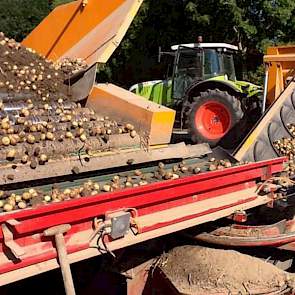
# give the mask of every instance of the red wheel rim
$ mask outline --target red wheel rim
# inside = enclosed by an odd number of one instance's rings
[[[195,126],[198,131],[205,137],[211,140],[215,140],[221,138],[229,131],[231,124],[231,116],[229,111],[227,107],[223,104],[216,101],[208,101],[200,106],[195,114]]]

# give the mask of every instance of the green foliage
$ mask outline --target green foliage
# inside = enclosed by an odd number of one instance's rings
[[[160,0],[145,0],[139,12],[122,43],[108,63],[99,69],[99,81],[111,81],[127,87],[139,81],[155,79],[161,79],[166,71],[166,66],[157,64],[157,58],[159,46],[164,50],[169,50],[172,44],[195,42],[198,35],[203,35],[204,42],[225,42],[238,45],[242,52],[242,59],[247,67],[239,65],[238,71],[253,79],[261,76],[261,71],[256,69],[262,62],[262,56],[268,46],[295,42],[295,0]],[[21,41],[51,10],[58,5],[70,2],[72,0],[0,0],[0,28],[9,36]]]
[[[294,36],[294,27],[290,23],[294,22],[295,4],[294,0],[225,0],[219,0],[195,1],[189,0],[186,6],[187,15],[192,23],[192,30],[200,30],[202,34],[208,36],[210,41],[223,41],[237,44],[240,48],[246,52],[249,50],[263,53],[265,49],[268,45],[289,41],[291,30]],[[202,23],[202,16],[209,17],[208,21]],[[190,7],[194,7],[193,11]]]
[[[20,41],[49,13],[49,5],[48,0],[0,0],[0,28],[6,35],[19,41]]]
[[[183,41],[185,28],[184,24],[185,14],[184,5],[183,1],[175,0],[145,0],[137,16],[133,22],[126,36],[118,49],[107,65],[108,71],[111,71],[111,81],[127,87],[136,82],[143,80],[147,80],[163,78],[163,74],[166,70],[163,66],[158,64],[157,61],[159,46],[163,49],[169,49],[172,44],[176,44]],[[104,81],[103,76],[99,75],[99,80]],[[196,33],[190,40],[191,41],[196,39]]]
[[[17,41],[21,41],[29,32],[33,30],[35,26],[39,24],[43,18],[47,16],[50,11],[58,5],[67,3],[73,0],[11,0],[0,0],[0,26],[1,30],[8,36],[17,40]]]
[[[255,71],[250,71],[246,74],[248,74],[247,80],[248,80],[253,83],[257,85],[261,85],[261,87],[264,83],[265,70],[263,65],[259,65]]]
[[[295,0],[289,0],[183,0],[164,0],[160,1],[150,0],[145,0],[141,10],[120,47],[107,65],[106,69],[114,82],[127,86],[142,80],[158,79],[163,77],[164,69],[157,64],[157,58],[158,46],[168,50],[172,44],[191,42],[195,42],[198,35],[202,35],[205,42],[225,42],[238,45],[241,51],[244,62],[243,68],[239,70],[253,79],[261,82],[261,70],[255,71],[262,62],[262,56],[268,46],[295,42]]]
[[[62,4],[64,4],[74,1],[72,0],[53,0],[51,4],[51,7],[52,9]]]

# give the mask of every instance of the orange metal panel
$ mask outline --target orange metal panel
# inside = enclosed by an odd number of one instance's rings
[[[137,12],[143,0],[88,0],[87,3],[82,0],[78,0],[59,6],[53,11],[24,39],[23,44],[28,47],[32,48],[49,59],[56,60],[64,56],[75,58],[79,57],[85,59],[89,66],[97,62],[105,63],[119,44],[126,32]]]
[[[288,77],[293,77],[295,69],[295,45],[289,45],[285,46],[272,47],[268,48],[266,57],[264,55],[264,63],[268,66],[269,70],[268,91],[267,100],[268,106],[282,93],[286,86]]]
[[[175,111],[169,108],[157,104],[147,100],[113,84],[98,84],[93,87],[87,101],[87,106],[98,112],[108,115],[124,122],[125,121],[134,124],[140,132],[142,137],[144,137],[147,145],[158,145],[170,143],[175,116]]]

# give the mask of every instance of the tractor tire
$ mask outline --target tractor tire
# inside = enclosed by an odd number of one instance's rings
[[[194,97],[187,114],[187,126],[192,142],[197,143],[209,143],[210,146],[213,147],[220,143],[223,138],[234,129],[237,124],[244,116],[239,99],[229,94],[228,92],[217,89],[212,90],[210,89],[205,92],[201,92],[198,97]]]

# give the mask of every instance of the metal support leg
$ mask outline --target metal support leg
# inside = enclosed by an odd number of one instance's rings
[[[263,115],[266,109],[267,97],[267,92],[269,76],[269,66],[266,62],[265,66],[265,70],[264,87],[263,96],[262,109],[262,113]]]
[[[54,236],[55,238],[56,247],[60,266],[61,268],[66,295],[75,295],[75,290],[69,262],[67,257],[67,253],[63,234],[68,231],[71,227],[69,224],[64,224],[66,225],[61,225],[50,228],[44,231],[44,235],[47,236]]]

